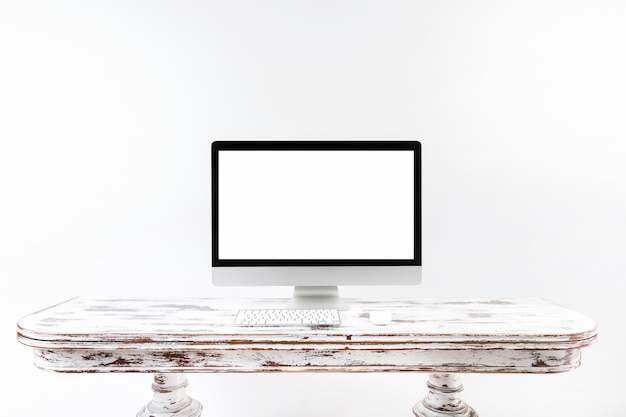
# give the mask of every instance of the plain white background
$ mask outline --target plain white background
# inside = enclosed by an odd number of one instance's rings
[[[483,416],[624,416],[621,381],[624,370],[626,211],[626,76],[626,6],[620,0],[428,1],[278,1],[3,1],[0,7],[0,261],[4,414],[15,416],[48,415],[81,416],[133,415],[151,398],[150,375],[65,375],[38,371],[31,363],[30,350],[15,342],[15,323],[22,315],[73,296],[219,295],[229,291],[210,286],[210,140],[215,139],[418,139],[423,144],[423,284],[415,289],[347,289],[344,294],[408,294],[413,297],[544,297],[586,313],[599,321],[600,342],[584,351],[582,367],[570,373],[548,376],[506,375],[466,375],[464,397]],[[344,375],[191,375],[189,393],[203,402],[208,416],[411,415],[411,406],[426,394],[424,374]],[[286,289],[267,292],[282,295]]]

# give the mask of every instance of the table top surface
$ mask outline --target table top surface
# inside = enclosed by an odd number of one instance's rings
[[[217,299],[195,298],[157,299],[153,298],[137,299],[110,298],[106,299],[75,298],[24,317],[18,323],[18,339],[25,345],[40,348],[79,348],[117,344],[136,347],[166,345],[194,346],[228,344],[249,345],[273,343],[287,345],[339,343],[364,345],[421,344],[444,343],[468,344],[492,349],[499,344],[531,344],[533,348],[554,346],[583,347],[592,343],[597,336],[595,321],[584,315],[543,299],[426,299],[409,300],[390,299],[372,300],[347,300],[351,309],[341,313],[342,325],[338,327],[239,327],[232,324],[239,308],[279,308],[287,303],[284,299]],[[369,319],[369,311],[389,311],[393,317],[391,323],[385,326],[373,325]]]

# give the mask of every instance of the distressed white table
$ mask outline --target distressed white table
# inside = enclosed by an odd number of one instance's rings
[[[571,370],[580,364],[581,350],[596,339],[596,323],[588,317],[547,301],[536,299],[452,300],[368,300],[350,301],[351,310],[341,313],[343,325],[337,328],[244,328],[231,325],[239,307],[273,308],[284,305],[284,300],[166,299],[92,299],[76,298],[21,318],[18,324],[18,341],[34,349],[34,363],[41,369],[60,372],[154,372],[154,399],[138,413],[139,417],[193,417],[201,415],[202,405],[185,394],[187,382],[184,372],[302,372],[321,371],[344,372],[385,372],[408,371],[429,372],[428,395],[414,406],[413,411],[417,417],[477,416],[476,412],[459,398],[462,388],[458,375],[464,372],[500,373],[551,373]],[[392,312],[392,322],[386,326],[374,326],[368,319],[369,311],[386,310]]]

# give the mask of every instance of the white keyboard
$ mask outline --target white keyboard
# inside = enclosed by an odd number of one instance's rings
[[[240,326],[339,326],[341,323],[338,310],[334,309],[240,309],[235,320],[235,325]]]

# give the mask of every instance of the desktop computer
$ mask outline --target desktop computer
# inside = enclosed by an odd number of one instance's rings
[[[339,296],[338,285],[370,285],[419,284],[421,280],[421,162],[420,143],[416,141],[217,141],[212,143],[212,282],[218,286],[294,286],[292,305],[299,308],[348,308]]]

